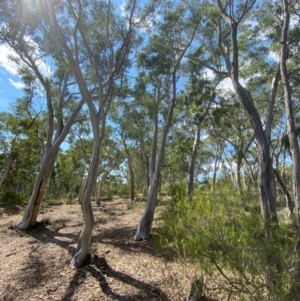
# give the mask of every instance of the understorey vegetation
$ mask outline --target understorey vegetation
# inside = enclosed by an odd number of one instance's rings
[[[6,56],[0,58],[1,95],[8,95],[0,105],[0,205],[25,205],[22,217],[14,226],[21,232],[36,227],[40,212],[46,202],[53,204],[80,204],[82,212],[82,227],[70,265],[74,270],[88,262],[95,221],[93,206],[101,206],[103,201],[118,196],[126,199],[126,208],[132,208],[140,201],[144,210],[136,224],[133,240],[138,242],[154,238],[152,227],[157,214],[163,214],[162,243],[177,252],[179,258],[193,262],[217,290],[244,299],[258,300],[262,299],[300,301],[300,151],[299,146],[300,76],[300,3],[295,0],[151,0],[147,1],[83,0],[2,0],[0,6],[0,48]]]
[[[289,216],[285,207],[278,208],[278,213],[281,217],[279,225],[273,228],[270,238],[266,240],[262,229],[263,221],[257,201],[258,195],[252,192],[248,195],[247,202],[243,201],[240,195],[228,180],[218,182],[218,187],[212,194],[207,187],[195,190],[192,202],[186,197],[177,199],[175,203],[171,203],[163,213],[163,223],[159,231],[158,240],[160,247],[169,249],[174,256],[174,260],[178,260],[181,264],[192,263],[197,267],[198,275],[205,277],[208,287],[220,296],[225,292],[227,296],[232,296],[233,300],[283,300],[289,300],[288,292],[294,284],[291,271],[294,264],[294,248],[297,229],[295,221]]]

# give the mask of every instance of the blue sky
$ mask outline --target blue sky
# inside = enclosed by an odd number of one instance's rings
[[[10,106],[16,99],[22,95],[22,91],[21,87],[22,87],[20,80],[18,76],[18,66],[13,62],[8,59],[8,54],[11,54],[11,50],[7,47],[5,45],[1,45],[0,48],[0,110],[1,112],[10,110]]]
[[[13,54],[11,49],[4,45],[0,45],[0,112],[7,111],[11,111],[10,105],[18,98],[22,96],[22,84],[18,75],[18,66],[8,58],[8,54],[9,55]],[[117,9],[121,15],[123,12],[124,0],[112,0]],[[41,67],[47,68],[48,66],[45,65]]]

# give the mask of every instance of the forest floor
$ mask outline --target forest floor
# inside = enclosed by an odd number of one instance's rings
[[[0,206],[0,250],[1,254],[0,269],[0,300],[20,301],[41,300],[54,300],[67,301],[76,300],[89,301],[93,300],[164,301],[179,301],[186,300],[192,279],[196,272],[192,265],[175,263],[172,259],[172,254],[166,250],[158,250],[154,247],[157,236],[157,229],[160,223],[159,210],[153,225],[152,236],[150,240],[137,242],[132,239],[144,209],[144,202],[137,202],[129,206],[127,201],[120,199],[103,200],[100,206],[93,205],[95,224],[91,246],[91,255],[87,263],[84,267],[74,270],[70,269],[69,264],[74,254],[78,236],[83,224],[80,205],[42,205],[36,227],[24,231],[13,228],[21,219],[24,207],[20,206]],[[208,297],[200,300],[213,300]]]

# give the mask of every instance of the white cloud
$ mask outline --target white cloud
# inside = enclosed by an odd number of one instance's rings
[[[9,58],[9,56],[18,57],[16,53],[11,47],[6,44],[2,44],[1,46],[0,44],[0,66],[2,66],[6,71],[12,75],[18,75],[18,69],[24,65],[24,63],[20,62],[21,63],[17,64]],[[40,54],[37,45],[36,45],[31,41],[30,41],[29,37],[24,37],[25,40],[33,46],[35,46],[35,48],[32,54],[33,58],[37,59],[36,60],[36,64],[43,75],[48,76],[52,74],[51,69],[49,65],[45,63],[45,61],[40,58],[39,59]]]
[[[279,57],[278,53],[274,52],[275,51],[271,51],[268,53],[267,60],[278,62],[279,62]]]
[[[289,27],[293,29],[299,26],[299,16],[295,14],[294,14],[290,17],[289,25],[291,26]]]
[[[208,80],[213,80],[215,78],[215,74],[214,71],[210,70],[212,69],[206,68],[202,70],[201,73],[204,78]]]
[[[226,78],[223,80],[217,85],[216,90],[222,95],[228,94],[228,92],[235,92],[234,88],[233,87],[232,82],[230,78]]]
[[[236,93],[233,86],[232,82],[230,78],[226,78],[220,82],[217,86],[216,89],[219,95],[225,97],[229,94]],[[239,81],[242,86],[245,87],[246,83],[244,79],[243,78],[239,78]]]
[[[206,132],[206,134],[203,134],[201,137],[201,141],[205,140],[209,138],[209,136]]]
[[[25,85],[21,82],[17,82],[13,81],[11,78],[8,78],[8,81],[17,89],[22,89],[24,86]]]
[[[3,44],[1,45],[0,46],[0,54],[1,52],[0,59],[0,66],[1,66],[8,72],[13,75],[18,75],[18,69],[20,66],[8,58],[9,55],[13,55],[14,53],[14,51],[8,46],[4,44]]]

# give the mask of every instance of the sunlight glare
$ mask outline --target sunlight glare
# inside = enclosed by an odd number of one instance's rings
[[[36,12],[38,9],[38,1],[36,0],[23,0],[23,5],[24,13]]]

